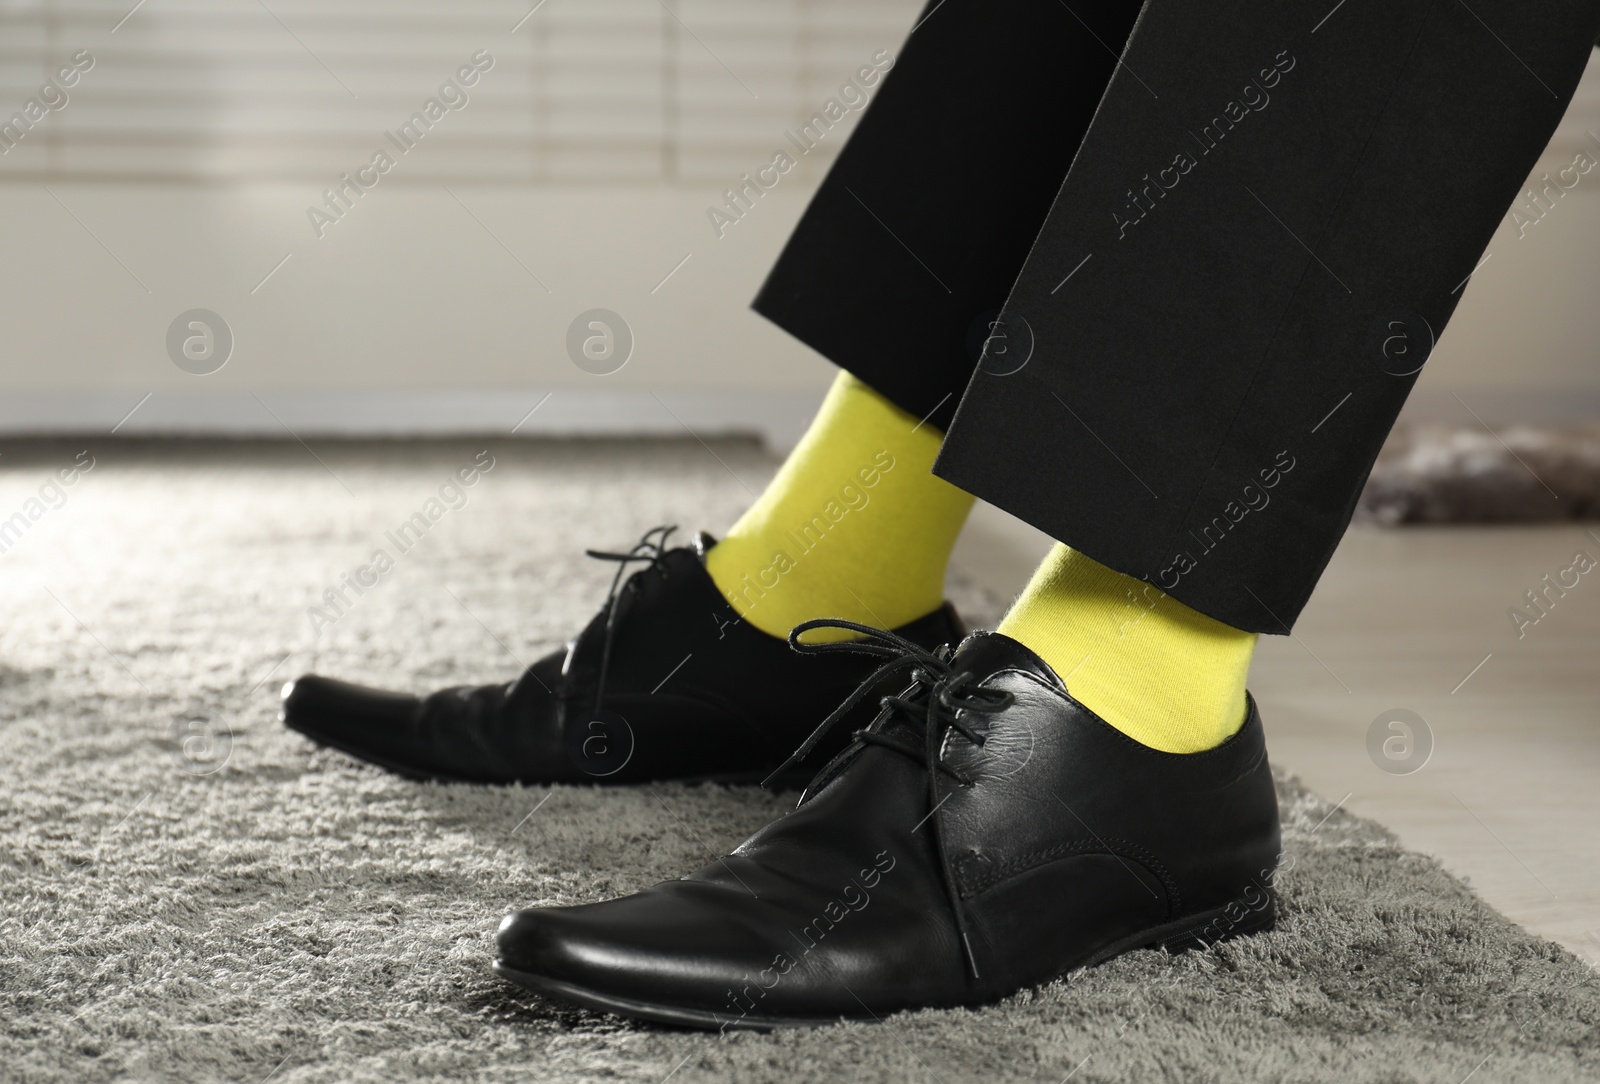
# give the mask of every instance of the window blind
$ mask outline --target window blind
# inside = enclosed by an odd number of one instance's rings
[[[188,182],[326,181],[365,164],[433,98],[444,108],[394,177],[403,183],[645,181],[717,182],[770,160],[784,133],[817,110],[847,77],[881,49],[896,54],[921,5],[916,0],[305,0],[38,0],[0,5],[0,121],[21,111],[25,122],[0,131],[0,178]],[[493,63],[468,87],[457,74],[476,56]],[[819,160],[834,154],[842,138],[818,149]],[[67,87],[74,56],[81,70]]]

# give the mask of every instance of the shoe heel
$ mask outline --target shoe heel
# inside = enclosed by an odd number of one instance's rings
[[[1190,916],[1169,926],[1146,946],[1174,953],[1195,949],[1205,949],[1215,944],[1237,937],[1270,930],[1276,922],[1276,901],[1273,893],[1253,889],[1244,896],[1222,907]]]

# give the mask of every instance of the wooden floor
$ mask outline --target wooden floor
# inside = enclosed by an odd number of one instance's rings
[[[1600,670],[1600,525],[1572,527],[1351,529],[1291,637],[1262,637],[1250,681],[1266,722],[1272,757],[1321,793],[1387,825],[1409,846],[1436,855],[1504,914],[1600,965]],[[959,565],[1008,598],[1022,585],[1049,540],[998,511],[980,506],[956,555]],[[1533,615],[1524,595],[1571,567],[1579,550],[1598,564],[1589,574],[1565,573],[1566,594],[1548,590],[1548,613],[1519,632],[1507,612],[1516,605]],[[1411,773],[1404,735],[1386,726],[1396,708],[1419,715],[1433,740],[1426,763]],[[1379,718],[1380,737],[1395,737],[1386,754],[1368,755],[1368,732]]]

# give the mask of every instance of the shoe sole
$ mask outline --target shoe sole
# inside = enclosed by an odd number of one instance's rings
[[[715,1012],[619,997],[511,967],[497,958],[492,965],[495,973],[534,992],[596,1010],[655,1023],[702,1030],[771,1032],[777,1030],[818,1028],[848,1021],[882,1021],[876,1014],[817,1017],[725,1017]],[[1053,978],[1060,979],[1076,971],[1097,966],[1129,951],[1150,948],[1173,953],[1208,948],[1221,942],[1272,929],[1276,921],[1276,900],[1269,892],[1266,906],[1255,908],[1242,899],[1224,906],[1141,931],[1102,949],[1083,964],[1066,969]],[[975,1002],[955,1005],[929,1006],[937,1008],[977,1007],[994,1002]]]
[[[722,785],[758,785],[768,778],[770,771],[714,774],[695,777],[675,777],[653,780],[638,780],[628,783],[613,783],[602,777],[573,780],[489,780],[429,771],[372,755],[303,728],[286,719],[280,719],[284,726],[320,746],[410,780],[421,782],[460,783],[502,786],[523,785],[527,786],[582,785],[586,783],[616,786],[634,786],[657,782],[674,782],[692,785],[710,783]],[[802,790],[810,783],[814,772],[787,772],[778,777],[770,789],[775,791]]]

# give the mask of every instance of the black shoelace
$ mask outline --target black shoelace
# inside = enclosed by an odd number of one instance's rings
[[[947,851],[938,811],[944,800],[938,794],[941,774],[966,787],[975,781],[966,773],[943,762],[940,751],[946,729],[954,730],[981,749],[986,736],[972,729],[962,717],[963,713],[990,715],[1007,709],[1015,698],[1008,692],[979,687],[974,674],[952,669],[953,647],[945,644],[932,653],[890,631],[839,619],[818,619],[802,623],[790,631],[789,642],[795,651],[808,654],[839,652],[862,654],[886,660],[813,732],[767,782],[804,759],[829,732],[871,694],[885,678],[909,670],[911,685],[900,694],[881,697],[879,715],[852,736],[860,744],[891,749],[920,763],[927,769],[929,813],[925,819],[932,823],[942,882],[973,978],[980,976],[968,933],[968,925],[957,882]],[[805,644],[799,638],[808,631],[827,627],[857,632],[863,639]],[[921,748],[886,733],[889,723],[898,719],[922,730]]]
[[[667,540],[676,529],[676,525],[662,525],[645,532],[626,554],[585,549],[585,555],[595,559],[616,562],[618,566],[605,603],[606,614],[601,659],[595,691],[594,711],[598,712],[602,707],[614,636],[625,588],[636,591],[635,581],[631,576],[624,586],[623,578],[633,563],[647,560],[657,572],[664,576],[666,572],[662,563],[667,551]]]

